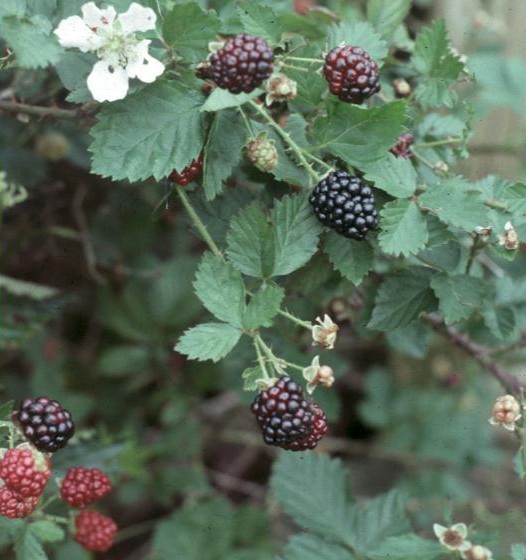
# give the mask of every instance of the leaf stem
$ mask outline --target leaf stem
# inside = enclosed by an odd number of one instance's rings
[[[315,181],[315,182],[319,182],[319,176],[312,168],[305,157],[303,150],[279,124],[275,122],[265,109],[253,101],[249,101],[250,106],[267,121],[270,126],[274,128],[295,154],[300,162]]]
[[[241,115],[247,130],[252,139],[254,139],[255,135],[253,131],[250,123],[245,113],[242,108],[242,105],[237,108]]]
[[[436,171],[436,165],[431,162],[413,149],[412,148],[412,153],[414,157],[415,157],[434,172]]]
[[[222,254],[215,242],[210,235],[205,225],[201,220],[190,202],[182,186],[177,186],[176,190],[186,210],[194,225],[212,252],[217,256],[223,258]]]
[[[261,339],[258,334],[253,339],[254,345],[256,352],[258,362],[262,371],[266,380],[272,379],[271,378],[268,373],[263,355],[262,356],[260,345]]]
[[[66,119],[77,119],[84,112],[84,108],[74,109],[64,109],[56,107],[49,107],[35,106],[14,101],[0,100],[0,110],[12,112],[24,113],[28,115],[33,115],[41,117],[51,116],[50,117]]]
[[[310,153],[311,152],[304,151],[306,157],[317,163],[323,167],[329,172],[334,170],[334,168],[319,158]]]
[[[454,137],[456,138],[450,138],[439,140],[427,142],[417,143],[413,146],[418,149],[421,148],[428,148],[441,146],[446,145],[455,144],[459,144],[463,142],[463,138]]]
[[[286,60],[291,60],[310,63],[317,63],[324,64],[325,61],[322,59],[310,58],[300,57],[288,56],[286,55],[282,58]]]
[[[312,328],[312,324],[310,322],[304,321],[292,314],[287,311],[280,309],[277,313],[285,317],[300,326],[309,330],[313,329]]]

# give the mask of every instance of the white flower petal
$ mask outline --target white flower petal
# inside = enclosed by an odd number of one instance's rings
[[[164,65],[159,61],[148,54],[148,47],[151,41],[147,40],[143,40],[137,44],[135,51],[135,58],[129,61],[126,67],[126,72],[130,78],[137,78],[146,83],[151,83],[164,72]]]
[[[61,21],[58,26],[53,32],[58,38],[60,45],[66,48],[77,48],[83,52],[87,52],[96,50],[103,44],[103,39],[93,32],[79,16],[71,16]]]
[[[468,533],[468,531],[467,527],[465,523],[458,523],[451,526],[450,530],[452,530],[456,532],[464,539],[465,539]]]
[[[439,539],[442,537],[447,530],[447,527],[443,526],[439,524],[435,523],[433,526],[433,530],[436,537]]]
[[[108,27],[112,25],[116,16],[116,10],[111,6],[105,9],[99,9],[93,1],[85,4],[81,7],[84,22],[90,27],[95,29]]]
[[[100,102],[107,101],[113,101],[123,99],[126,95],[128,91],[128,76],[124,68],[114,64],[109,60],[101,60],[95,64],[87,80],[87,86],[95,100]]]
[[[124,33],[130,33],[138,31],[146,31],[155,29],[156,19],[156,13],[150,8],[146,8],[134,2],[130,6],[127,11],[119,15],[117,19],[121,26]]]

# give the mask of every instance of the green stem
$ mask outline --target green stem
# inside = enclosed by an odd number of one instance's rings
[[[300,162],[315,181],[317,183],[320,179],[317,173],[312,168],[305,157],[302,149],[280,125],[274,121],[264,108],[253,101],[249,101],[249,103],[254,110],[266,120],[271,127],[273,127],[295,154]]]
[[[504,211],[508,213],[510,213],[510,212],[509,208],[505,205],[494,200],[490,199],[485,201],[484,200],[484,204],[489,207],[495,209]]]
[[[223,258],[222,254],[218,247],[210,235],[205,225],[198,216],[190,202],[185,192],[183,187],[178,186],[177,189],[178,194],[184,206],[194,225],[212,252],[217,256]]]
[[[446,145],[455,144],[459,144],[463,142],[463,138],[449,138],[445,139],[427,142],[417,143],[413,146],[418,149],[421,148],[428,148],[441,146]]]
[[[245,126],[251,137],[253,140],[255,137],[255,135],[253,131],[249,121],[246,115],[241,106],[240,107],[239,105],[238,110],[240,113],[244,122]]]
[[[268,373],[265,363],[264,358],[261,352],[260,345],[260,340],[259,335],[258,335],[253,338],[254,345],[256,352],[258,362],[262,371],[264,375],[265,379],[271,379],[270,375]]]
[[[310,322],[304,321],[300,319],[294,315],[284,310],[280,309],[277,313],[285,317],[291,321],[302,327],[307,329],[310,330],[312,329],[312,325]]]
[[[322,166],[329,171],[333,171],[335,169],[334,168],[319,158],[308,152],[304,152],[307,158],[308,158]]]
[[[299,57],[289,56],[285,55],[283,58],[286,60],[291,60],[303,62],[314,63],[324,64],[324,60],[322,59],[309,58]]]
[[[288,68],[294,70],[302,72],[309,73],[310,71],[309,69],[292,65],[282,62],[280,65],[280,67],[284,68]]]
[[[160,521],[157,519],[151,519],[149,520],[126,527],[119,532],[115,541],[117,543],[122,542],[143,534],[150,532],[156,525]]]
[[[431,162],[417,152],[413,149],[412,148],[412,153],[414,157],[415,157],[425,165],[435,172],[436,170],[436,165]]]
[[[284,362],[287,366],[297,370],[299,371],[303,371],[304,368],[301,366],[297,364],[291,362],[285,361]]]
[[[469,256],[466,265],[465,274],[468,275],[470,274],[472,266],[473,266],[476,256],[478,252],[482,247],[483,246],[479,243],[478,239],[475,239],[470,249]]]

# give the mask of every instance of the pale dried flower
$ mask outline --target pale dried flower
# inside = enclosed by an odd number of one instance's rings
[[[493,555],[491,551],[487,548],[480,545],[473,545],[472,547],[465,551],[460,554],[464,560],[493,560]]]
[[[339,328],[327,314],[325,314],[323,320],[316,317],[318,324],[311,327],[311,331],[314,345],[318,344],[326,349],[333,349]]]
[[[519,245],[519,239],[518,234],[511,222],[508,221],[504,227],[504,234],[499,237],[499,245],[504,246],[508,250],[514,250],[518,249]]]
[[[327,388],[332,386],[335,379],[333,370],[330,366],[324,365],[320,365],[319,356],[315,356],[312,361],[310,366],[308,366],[302,370],[303,377],[308,382],[307,387],[307,393],[312,394],[318,385],[320,385]]]
[[[449,550],[460,551],[465,551],[471,548],[471,543],[466,540],[467,534],[467,526],[463,523],[453,524],[451,527],[446,527],[439,524],[433,524],[433,530],[440,543]]]
[[[490,424],[503,427],[510,431],[514,431],[516,427],[516,422],[521,419],[521,407],[516,398],[512,395],[507,394],[498,397],[494,404],[491,417],[489,420]]]

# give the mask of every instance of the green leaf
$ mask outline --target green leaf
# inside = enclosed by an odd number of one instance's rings
[[[281,560],[353,560],[354,556],[349,551],[337,544],[329,542],[317,536],[305,533],[294,536],[289,540],[282,553]]]
[[[508,306],[500,306],[496,307],[485,307],[482,311],[485,323],[495,337],[502,340],[506,340],[514,334],[516,330],[516,319],[514,309]]]
[[[483,280],[474,277],[462,275],[450,276],[446,274],[441,274],[432,279],[431,286],[439,300],[439,308],[447,325],[467,318],[475,311],[483,306],[483,302],[486,295],[486,285]]]
[[[431,249],[445,244],[455,239],[455,235],[449,230],[447,225],[440,221],[437,217],[432,214],[427,214],[426,217],[427,227],[429,234],[429,238],[427,244],[427,248]]]
[[[236,112],[229,110],[225,110],[216,114],[210,130],[206,146],[203,170],[203,187],[207,201],[211,200],[222,191],[224,180],[228,178],[241,158],[242,149],[246,139],[246,131],[240,115]]]
[[[127,179],[132,182],[142,180],[152,176],[158,180],[169,175],[174,169],[181,170],[199,155],[204,143],[204,125],[203,116],[198,110],[202,102],[202,96],[177,84],[159,81],[122,100],[105,105],[98,115],[99,122],[90,130],[94,139],[90,147],[92,154],[92,172],[118,180]]]
[[[176,4],[169,13],[165,16],[163,24],[163,35],[166,42],[175,50],[178,55],[187,60],[194,62],[205,59],[208,52],[208,43],[216,39],[216,35],[220,28],[220,22],[216,15],[213,11],[204,12],[197,4],[193,3]]]
[[[395,142],[398,135],[403,132],[403,125],[405,118],[405,103],[401,101],[387,103],[378,108],[367,109],[341,103],[329,103],[327,116],[316,119],[313,128],[313,134],[317,142],[350,165],[360,167],[375,160],[382,159]]]
[[[53,288],[14,278],[0,274],[0,288],[4,289],[9,293],[15,296],[26,297],[39,301],[55,296],[60,292],[54,288]]]
[[[456,95],[448,88],[457,79],[464,66],[457,56],[451,52],[444,20],[437,20],[417,36],[412,62],[416,70],[425,77],[420,81],[415,93],[417,99],[426,109],[443,104],[450,107],[456,99]]]
[[[148,367],[150,356],[147,348],[142,346],[120,345],[111,347],[111,348],[103,352],[98,361],[97,366],[97,370],[100,374],[110,376],[123,376],[134,373],[139,373]]]
[[[0,5],[0,18],[4,18],[10,16],[21,17],[25,14],[26,8],[26,0],[4,0]]]
[[[350,531],[350,540],[354,548],[364,554],[369,555],[369,551],[375,544],[383,541],[389,537],[405,533],[411,530],[409,522],[405,514],[403,501],[398,491],[394,490],[386,494],[379,496],[367,502],[364,506],[356,505],[351,508],[349,525]]]
[[[271,219],[274,226],[273,230],[274,260],[273,275],[277,276],[289,274],[305,264],[317,250],[318,238],[322,228],[312,212],[308,199],[310,193],[306,192],[301,194],[285,196],[276,202],[271,214]]]
[[[375,546],[366,555],[372,560],[433,560],[443,556],[444,550],[438,541],[433,541],[425,539],[414,534],[408,534],[399,536],[391,537]]]
[[[380,226],[382,230],[379,236],[379,240],[380,246],[384,252],[397,256],[400,255],[407,256],[411,254],[415,254],[424,247],[428,240],[428,236],[427,225],[424,217],[415,203],[408,200],[396,200],[386,204],[380,213],[381,218],[380,222]]]
[[[27,524],[22,531],[15,543],[15,547],[14,547],[17,560],[49,560],[36,534],[33,530],[32,525]]]
[[[61,57],[55,67],[55,69],[64,87],[70,91],[67,100],[71,102],[80,103],[93,100],[92,96],[87,87],[87,78],[92,69],[96,59],[92,53],[86,53],[71,51],[66,51]]]
[[[0,535],[2,535],[2,544],[6,545],[16,541],[19,535],[25,528],[25,524],[23,520],[19,519],[10,519],[0,516]],[[4,416],[0,416],[0,418],[4,418]]]
[[[281,36],[281,28],[276,14],[273,9],[258,2],[243,2],[237,9],[241,22],[246,33],[264,38],[272,44],[279,43]]]
[[[431,209],[438,217],[442,221],[447,224],[460,228],[468,232],[472,232],[477,226],[485,225],[487,221],[487,209],[482,199],[480,193],[474,190],[460,178],[457,177],[433,186],[419,197],[420,206]]]
[[[218,111],[227,108],[238,107],[259,96],[265,91],[261,89],[257,89],[248,94],[246,93],[233,94],[226,90],[218,88],[215,88],[200,108],[200,111],[207,112]]]
[[[384,331],[389,331],[408,324],[417,319],[420,313],[434,311],[437,305],[437,301],[430,286],[430,282],[434,271],[421,267],[415,267],[410,270],[401,271],[387,279],[380,288],[377,295],[375,307],[368,328]]]
[[[252,297],[247,307],[243,321],[244,328],[249,329],[256,329],[260,327],[271,327],[274,316],[278,313],[284,294],[283,288],[273,285],[264,285]]]
[[[255,277],[268,278],[273,274],[274,259],[273,236],[271,226],[268,222],[266,217],[258,202],[254,202],[242,210],[237,216],[233,218],[227,236],[228,256],[231,263],[244,274]]]
[[[64,540],[65,536],[65,533],[63,529],[53,521],[45,520],[38,520],[31,524],[31,529],[40,541],[47,542],[58,542]]]
[[[326,455],[281,453],[275,464],[271,481],[271,486],[274,498],[293,519],[300,526],[324,537],[344,543],[349,543],[349,526],[347,516],[348,509],[349,483],[346,470],[338,459],[331,459]]]
[[[511,547],[511,556],[512,560],[526,560],[526,544],[513,544]]]
[[[11,400],[1,405],[0,406],[0,420],[2,420],[10,417],[13,410],[14,401],[12,400]]]
[[[522,183],[517,183],[507,187],[504,191],[501,196],[501,200],[512,212],[521,213],[526,213],[526,185]]]
[[[375,187],[379,188],[396,198],[403,198],[410,197],[416,189],[417,183],[417,179],[416,172],[410,160],[402,158],[398,158],[389,153],[386,157],[378,161],[370,163],[364,166],[362,170],[365,174],[365,178],[374,183]]]
[[[389,39],[393,36],[395,32],[402,23],[407,15],[411,5],[411,0],[368,0],[367,5],[367,16],[369,20],[382,37]]]
[[[205,323],[192,328],[186,331],[179,340],[175,348],[176,351],[186,355],[191,359],[200,361],[209,360],[216,362],[226,356],[235,346],[239,340],[242,334],[240,330],[226,323]]]
[[[19,19],[12,17],[3,19],[0,26],[0,36],[4,38],[16,56],[17,63],[20,67],[33,69],[45,67],[58,61],[63,51],[52,34],[51,36],[51,25],[49,21],[41,16],[34,16],[30,19]]]
[[[347,239],[333,232],[329,232],[325,240],[324,249],[335,269],[355,285],[359,285],[363,279],[372,268],[374,259],[374,253],[372,248],[367,242]]]
[[[230,265],[214,254],[207,252],[203,256],[196,274],[194,286],[197,295],[207,309],[220,320],[240,328],[242,324],[246,306],[245,300],[246,296],[243,280],[240,273]]]
[[[354,20],[332,26],[329,30],[327,38],[327,44],[329,49],[339,46],[342,43],[352,46],[358,46],[365,50],[377,64],[381,64],[388,54],[388,48],[386,43],[375,29],[370,23],[361,21]]]
[[[251,367],[244,370],[241,376],[243,380],[243,391],[255,391],[260,389],[260,382],[267,379],[266,378],[260,366]]]

